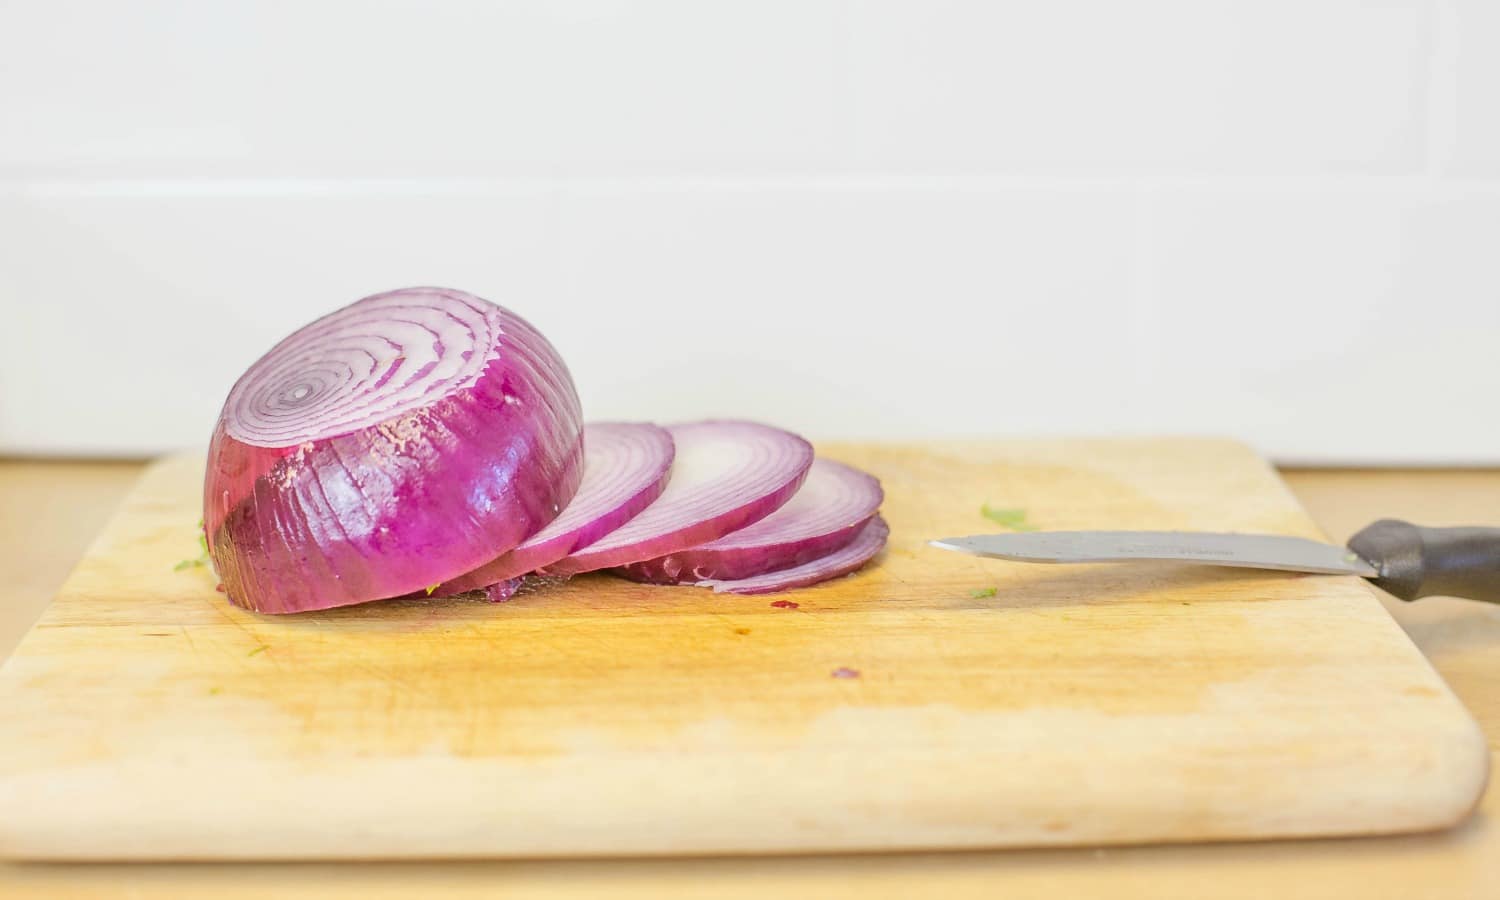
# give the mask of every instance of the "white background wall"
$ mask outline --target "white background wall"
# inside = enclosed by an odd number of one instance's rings
[[[215,2],[3,0],[0,28],[0,452],[134,454],[202,443],[232,379],[279,337],[318,314],[371,292],[408,284],[446,284],[479,293],[530,317],[565,353],[591,418],[761,417],[823,438],[1195,431],[1239,436],[1286,460],[1500,463],[1500,4],[1491,0],[1059,0],[1048,2],[765,2]]]

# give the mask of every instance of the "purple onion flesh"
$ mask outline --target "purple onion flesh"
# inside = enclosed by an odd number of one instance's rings
[[[632,580],[661,584],[695,583],[707,580],[735,580],[793,567],[837,551],[854,540],[877,511],[884,497],[878,480],[856,468],[828,459],[816,458],[798,492],[786,504],[759,521],[719,539],[667,555],[619,567],[612,571]]]
[[[517,546],[550,523],[573,498],[582,477],[584,450],[580,407],[570,374],[558,354],[540,333],[515,314],[471,294],[440,288],[410,288],[367,297],[310,324],[284,339],[250,368],[232,388],[213,433],[204,490],[204,519],[213,562],[231,602],[264,613],[285,613],[342,606],[421,591],[468,572]]]
[[[713,588],[714,592],[747,595],[772,593],[809,586],[851,573],[861,568],[885,546],[889,533],[888,524],[878,516],[868,522],[853,541],[838,551],[794,567],[737,580],[708,580],[697,582],[698,586]]]
[[[717,539],[764,518],[786,503],[797,492],[813,461],[813,449],[807,441],[791,433],[757,423],[741,421],[709,421],[668,426],[676,449],[670,480],[660,497],[621,527],[578,552],[541,569],[544,574],[569,575],[628,564],[676,552]]]
[[[666,487],[674,458],[674,445],[670,432],[658,426],[642,423],[592,423],[584,428],[586,450],[583,479],[575,496],[559,517],[519,546],[480,567],[440,586],[436,591],[444,595],[483,588],[518,577],[559,560],[590,545],[619,528],[656,500]]]

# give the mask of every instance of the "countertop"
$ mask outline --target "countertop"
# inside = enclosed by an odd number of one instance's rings
[[[1190,897],[1365,898],[1493,898],[1500,881],[1500,791],[1492,785],[1476,815],[1459,828],[1440,834],[1385,838],[1158,847],[762,858],[466,862],[462,863],[49,865],[0,863],[0,897],[406,897],[414,895],[537,897],[911,897]],[[140,464],[0,461],[0,656],[8,655],[139,473]],[[1288,482],[1330,537],[1341,541],[1376,517],[1397,516],[1429,524],[1500,524],[1500,470],[1414,471],[1303,470],[1285,472]],[[1500,608],[1439,597],[1408,605],[1385,597],[1386,606],[1477,718],[1494,749],[1500,745]]]

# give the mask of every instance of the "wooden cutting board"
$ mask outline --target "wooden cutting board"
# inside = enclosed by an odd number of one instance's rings
[[[528,591],[505,604],[434,598],[273,619],[229,607],[206,569],[172,570],[196,551],[200,462],[170,459],[151,468],[0,675],[0,853],[24,858],[326,858],[786,852],[1204,840],[1413,831],[1459,821],[1481,795],[1489,759],[1478,728],[1360,580],[1172,565],[1033,566],[970,558],[925,547],[927,538],[989,530],[980,503],[1026,508],[1037,527],[1250,530],[1320,537],[1271,469],[1242,446],[1206,440],[825,446],[819,451],[874,471],[885,483],[892,544],[877,564],[849,579],[787,595],[799,608],[773,608],[774,597],[737,598],[589,576]]]

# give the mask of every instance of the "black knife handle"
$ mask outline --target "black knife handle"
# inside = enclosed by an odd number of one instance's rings
[[[1472,527],[1429,528],[1394,519],[1384,519],[1367,526],[1348,541],[1349,549],[1377,568],[1380,575],[1370,580],[1377,586],[1403,600],[1409,601],[1436,595],[1458,597],[1500,604],[1500,528]]]

